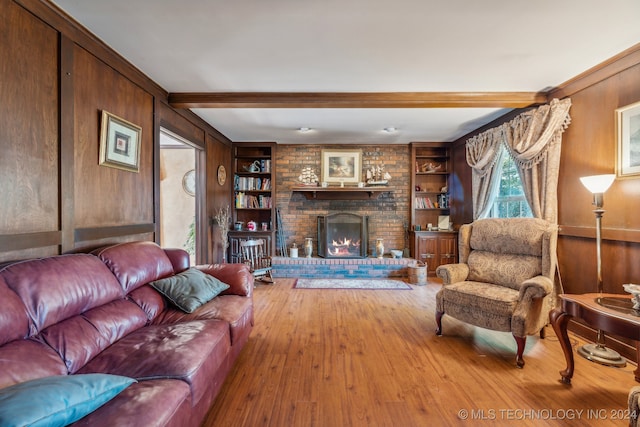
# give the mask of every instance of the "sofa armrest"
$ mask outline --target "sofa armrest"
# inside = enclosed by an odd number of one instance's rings
[[[436,275],[443,280],[443,285],[447,285],[463,281],[468,277],[469,272],[469,268],[467,264],[458,263],[456,264],[448,264],[440,265],[436,270]]]
[[[229,285],[231,287],[221,294],[223,295],[237,295],[251,297],[253,289],[254,279],[248,267],[245,264],[236,263],[232,264],[219,264],[199,265],[194,267],[212,276]]]

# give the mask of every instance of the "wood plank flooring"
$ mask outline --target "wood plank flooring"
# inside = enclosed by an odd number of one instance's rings
[[[438,283],[416,286],[411,290],[332,290],[292,289],[294,279],[278,279],[276,285],[258,285],[254,292],[256,323],[252,335],[207,417],[204,426],[261,426],[288,427],[389,426],[400,427],[423,426],[627,426],[626,401],[628,392],[635,384],[632,363],[623,368],[611,368],[595,364],[576,355],[576,369],[571,387],[559,382],[559,371],[565,367],[564,357],[552,327],[546,327],[546,338],[528,337],[524,356],[526,364],[523,370],[515,367],[515,342],[510,334],[483,330],[444,316],[442,338],[435,335],[434,306]],[[574,348],[583,342],[572,336]]]

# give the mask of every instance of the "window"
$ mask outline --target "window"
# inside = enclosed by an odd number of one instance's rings
[[[515,163],[504,147],[501,148],[504,152],[500,179],[498,193],[494,201],[493,206],[488,216],[501,218],[524,217],[533,217],[532,212],[526,200],[518,171]]]

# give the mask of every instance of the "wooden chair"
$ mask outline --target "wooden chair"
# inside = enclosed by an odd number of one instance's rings
[[[271,257],[264,255],[265,251],[264,247],[265,243],[265,239],[252,239],[250,240],[241,240],[240,242],[242,262],[248,265],[255,279],[267,283],[275,283],[275,282],[272,276],[272,268]]]

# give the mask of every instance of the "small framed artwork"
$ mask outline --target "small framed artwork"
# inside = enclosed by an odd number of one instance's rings
[[[103,110],[102,113],[100,143],[100,155],[99,164],[102,165],[134,172],[139,172],[139,159],[141,136],[142,128],[112,114]]]
[[[321,153],[321,181],[331,184],[357,184],[361,181],[362,169],[362,150],[323,149]]]
[[[640,175],[640,102],[616,109],[617,139],[617,166],[616,168],[617,176],[621,178]]]

